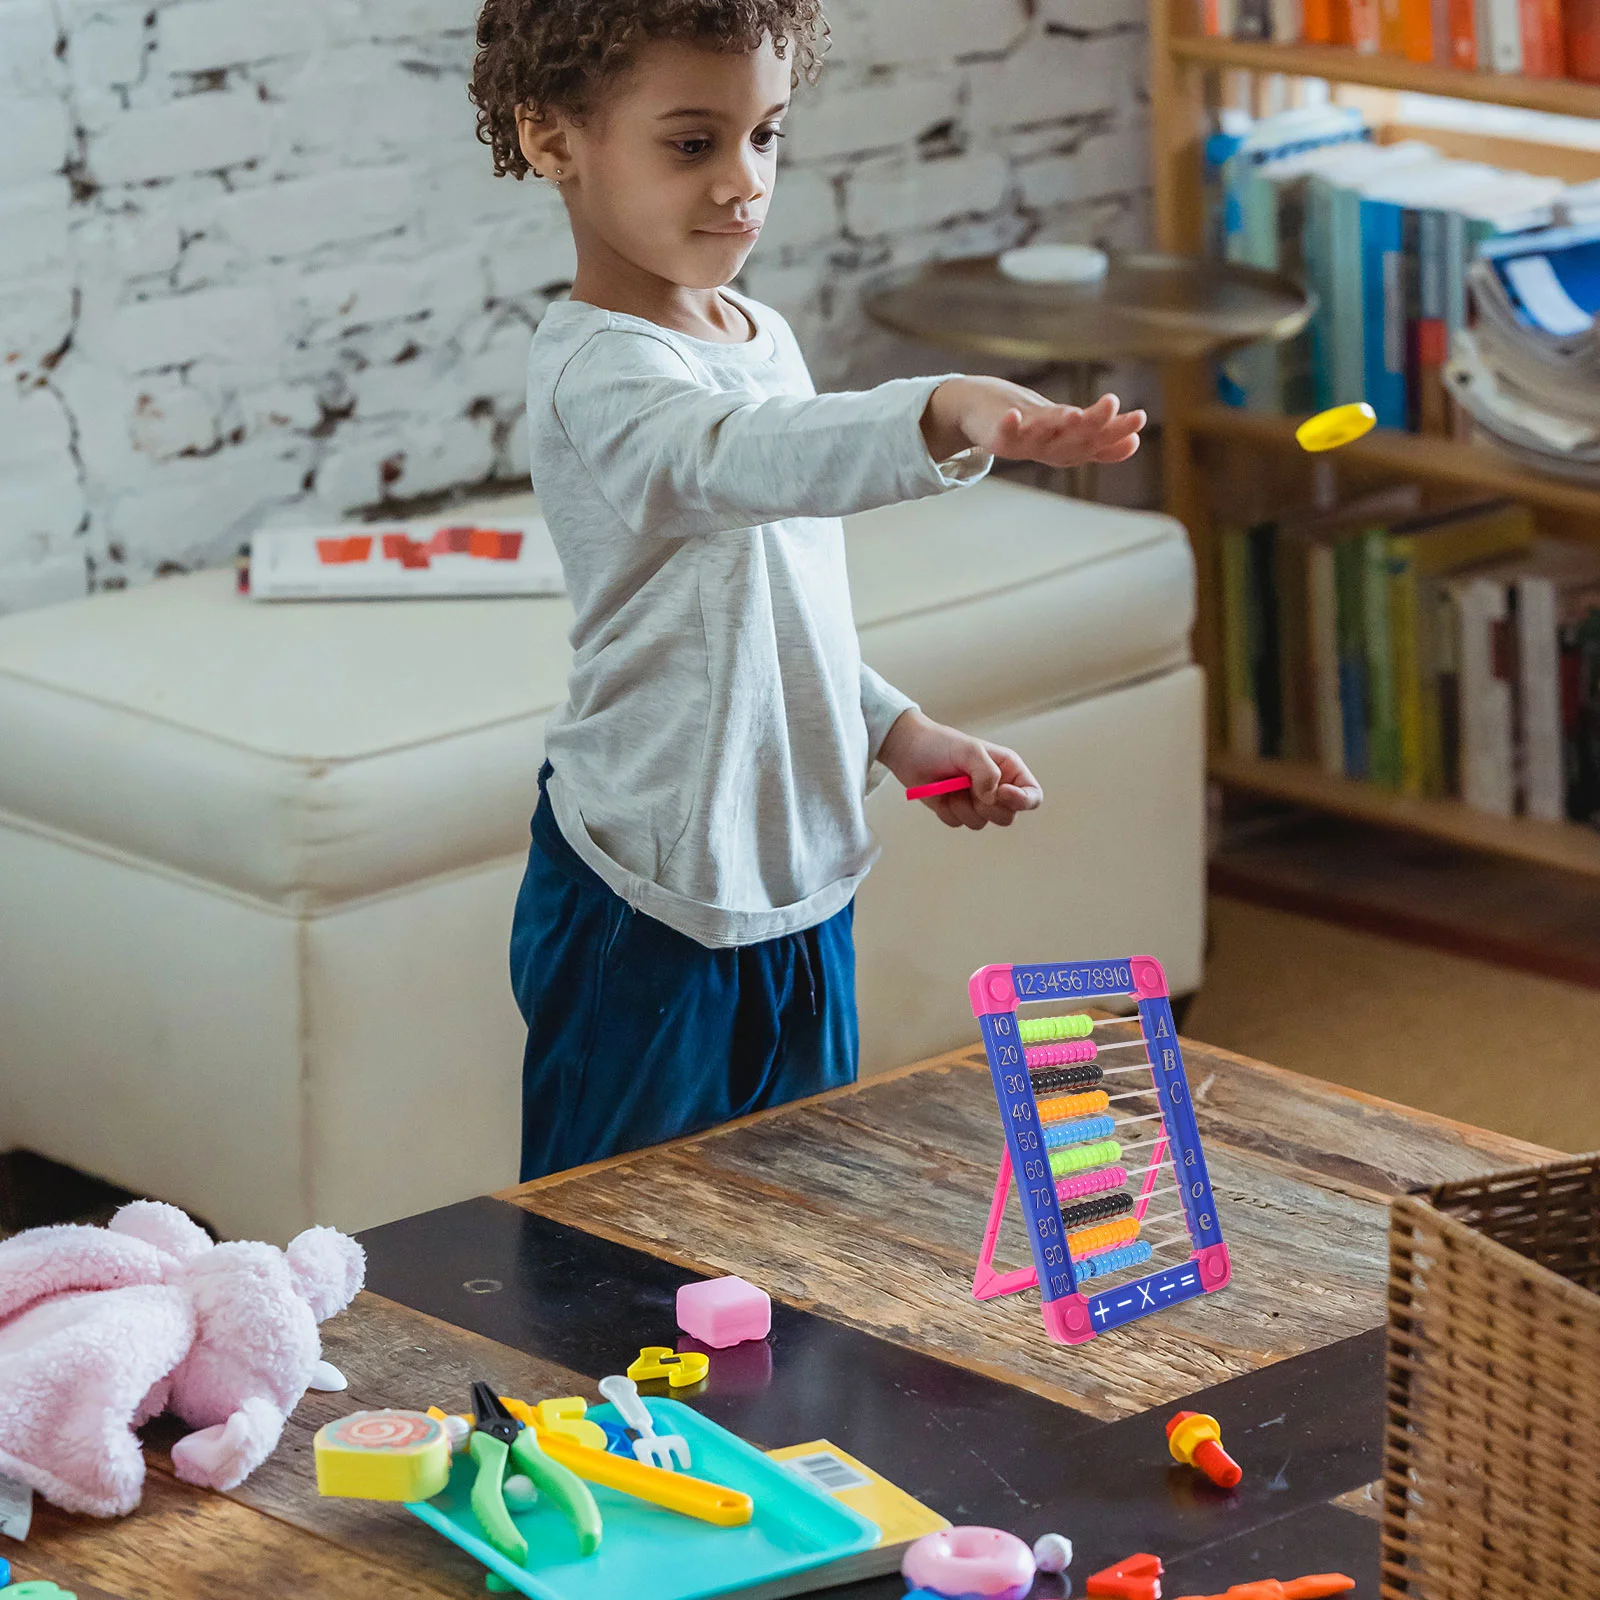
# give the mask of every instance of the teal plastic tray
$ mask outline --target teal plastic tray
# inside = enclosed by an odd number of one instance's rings
[[[526,1595],[542,1600],[698,1600],[816,1567],[874,1546],[880,1537],[877,1527],[750,1445],[682,1403],[664,1399],[645,1400],[659,1433],[681,1435],[691,1448],[692,1474],[750,1494],[755,1506],[749,1525],[722,1529],[599,1486],[591,1488],[605,1523],[601,1547],[593,1556],[581,1557],[570,1523],[545,1497],[513,1518],[529,1544],[528,1566],[518,1568],[484,1541],[468,1500],[476,1468],[467,1455],[456,1456],[449,1486],[430,1501],[409,1503],[406,1508]],[[590,1409],[592,1420],[621,1422],[610,1404]]]

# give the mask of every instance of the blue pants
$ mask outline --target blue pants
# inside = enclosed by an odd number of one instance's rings
[[[747,1113],[855,1081],[859,1061],[851,905],[816,927],[744,947],[709,949],[626,904],[574,853],[559,831],[544,785],[550,766],[542,771],[528,864],[514,914],[510,956],[512,987],[529,1030],[523,1070],[522,1181],[705,1129]]]

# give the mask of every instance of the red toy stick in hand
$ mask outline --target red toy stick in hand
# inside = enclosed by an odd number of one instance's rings
[[[971,777],[965,774],[911,787],[906,790],[907,801],[930,798],[971,788]]]

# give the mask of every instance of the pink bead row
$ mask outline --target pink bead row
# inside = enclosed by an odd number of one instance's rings
[[[1055,1189],[1059,1200],[1069,1200],[1104,1191],[1122,1188],[1128,1182],[1128,1172],[1124,1166],[1116,1165],[1057,1180]]]
[[[1025,1047],[1024,1051],[1026,1063],[1029,1069],[1094,1061],[1097,1056],[1097,1046],[1093,1040],[1079,1040]]]

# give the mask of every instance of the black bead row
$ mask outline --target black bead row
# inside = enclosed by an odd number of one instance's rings
[[[1098,1222],[1132,1211],[1133,1199],[1126,1191],[1103,1195],[1063,1209],[1061,1215],[1063,1228],[1070,1232],[1085,1224]]]
[[[1103,1070],[1097,1063],[1090,1063],[1035,1069],[1030,1074],[1031,1084],[1036,1095],[1064,1090],[1091,1088],[1102,1084],[1104,1075]]]

